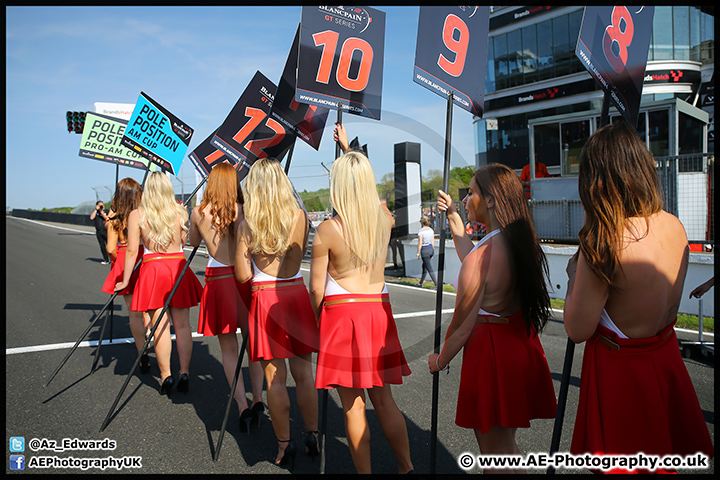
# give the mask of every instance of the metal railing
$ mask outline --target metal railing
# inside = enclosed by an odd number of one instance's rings
[[[688,155],[655,157],[658,178],[664,199],[664,209],[679,218],[685,228],[689,243],[705,245],[704,250],[714,249],[714,154],[692,154]],[[539,238],[545,242],[577,244],[579,231],[582,226],[584,210],[579,199],[562,199],[558,200],[529,200],[529,207]],[[431,212],[430,219],[439,218],[435,202],[423,202],[421,207],[424,212]],[[456,200],[455,204],[465,224],[467,217],[463,203]],[[436,235],[440,232],[436,225],[432,225]]]

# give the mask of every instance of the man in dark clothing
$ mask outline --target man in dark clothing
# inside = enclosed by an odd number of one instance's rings
[[[103,258],[102,264],[106,265],[110,263],[106,247],[107,241],[107,231],[105,225],[105,221],[109,219],[104,209],[104,203],[101,201],[97,201],[95,210],[90,214],[90,219],[94,221],[96,232],[96,236],[98,240]]]

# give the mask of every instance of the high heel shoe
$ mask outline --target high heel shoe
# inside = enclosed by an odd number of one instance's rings
[[[265,406],[263,402],[259,402],[251,406],[252,416],[252,421],[257,427],[259,429],[261,419],[263,415],[265,410]]]
[[[248,436],[250,435],[250,428],[252,420],[255,418],[255,412],[251,408],[247,408],[240,414],[240,432],[247,432]]]
[[[166,395],[170,398],[172,388],[174,384],[174,379],[172,375],[170,375],[164,379],[161,385],[159,392],[162,395]]]
[[[187,373],[184,373],[180,375],[177,388],[179,392],[182,392],[187,393],[189,389],[189,377]]]
[[[149,357],[146,352],[141,356],[141,360],[139,366],[141,373],[146,374],[150,372],[150,366]]]
[[[311,458],[314,464],[314,457],[319,455],[319,444],[317,434],[319,433],[317,429],[314,431],[307,431],[305,440],[306,452]]]
[[[290,470],[292,471],[294,468],[295,455],[297,450],[294,441],[290,440],[278,440],[278,443],[288,443],[288,445],[284,451],[283,456],[278,463],[277,461],[275,465],[283,466],[290,462]]]

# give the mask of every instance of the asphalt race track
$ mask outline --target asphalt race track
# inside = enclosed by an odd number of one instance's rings
[[[259,429],[247,436],[239,431],[237,406],[233,403],[219,459],[213,460],[230,389],[222,371],[220,349],[216,338],[195,336],[188,394],[173,391],[171,398],[158,395],[159,371],[151,348],[151,374],[134,373],[104,432],[99,431],[137,356],[129,330],[127,308],[120,297],[114,303],[112,334],[109,325],[104,338],[114,342],[102,345],[95,373],[90,373],[103,321],[91,329],[85,343],[77,349],[47,388],[44,384],[110,296],[99,291],[110,267],[102,263],[93,227],[46,223],[6,216],[6,423],[7,473],[19,473],[11,468],[10,455],[24,455],[26,473],[256,474],[286,474],[288,470],[272,464],[277,446],[267,410]],[[413,372],[401,386],[392,386],[395,399],[406,418],[415,472],[430,473],[432,376],[428,373],[427,358],[433,350],[435,292],[391,283],[388,279],[391,301],[404,351]],[[463,453],[480,454],[472,431],[455,426],[454,419],[462,354],[452,361],[450,374],[440,373],[436,474],[464,474],[457,461]],[[355,473],[345,437],[342,411],[336,391],[330,391],[325,464],[326,474]],[[714,362],[699,356],[686,360],[714,444]],[[558,393],[567,339],[558,311],[541,337],[556,389]],[[287,380],[291,401],[291,436],[299,446],[294,473],[320,474],[320,460],[303,454],[304,427],[296,403],[292,376]],[[373,473],[397,474],[397,463],[368,401],[368,419],[371,427]],[[576,346],[560,448],[560,452],[569,450],[578,397],[583,345]],[[518,429],[517,442],[523,454],[549,451],[554,420],[534,420],[530,429]],[[80,463],[75,458],[124,458],[130,469],[67,468]],[[207,259],[202,248],[195,256],[190,267],[202,282]],[[451,317],[455,295],[443,294],[443,337]],[[105,449],[80,450],[80,441],[93,440]],[[24,452],[14,452],[11,437],[24,437]],[[680,470],[680,473],[715,473],[712,459],[708,470]],[[197,330],[198,307],[190,310],[191,326]],[[248,391],[250,383],[245,356],[243,374]],[[678,332],[680,338],[697,339],[697,333]],[[589,473],[585,470],[560,469],[557,473]],[[177,353],[173,351],[173,372],[179,369]],[[307,284],[310,264],[304,264],[302,270]],[[534,474],[545,474],[545,468],[527,470]],[[466,473],[479,473],[476,465]]]

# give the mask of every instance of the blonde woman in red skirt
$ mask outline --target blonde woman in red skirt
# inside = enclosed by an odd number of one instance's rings
[[[580,247],[566,267],[569,278],[564,309],[564,324],[569,337],[576,343],[585,342],[578,410],[571,447],[572,454],[602,454],[691,455],[700,452],[712,458],[714,450],[696,393],[680,353],[674,329],[688,266],[688,241],[683,226],[675,216],[664,211],[654,159],[633,127],[623,120],[601,128],[590,137],[580,155],[578,189],[585,212],[585,222],[579,233]]]
[[[128,286],[133,268],[139,255],[141,240],[144,247],[139,277],[136,283],[131,306],[131,310],[148,313],[154,326],[157,322],[166,301],[186,263],[183,248],[187,238],[187,213],[184,207],[175,201],[173,188],[169,178],[163,173],[158,171],[150,174],[146,181],[140,206],[131,212],[128,219],[128,243],[124,269],[123,280],[116,285],[115,290],[122,290]],[[160,394],[170,395],[176,382],[171,373],[171,359],[172,343],[170,331],[170,319],[175,330],[180,366],[180,374],[177,383],[178,391],[187,392],[189,387],[189,367],[192,350],[192,335],[189,319],[189,308],[199,304],[202,293],[202,286],[191,269],[187,269],[171,301],[168,314],[163,315],[154,334],[154,347],[161,376]]]
[[[205,274],[205,285],[201,301],[197,331],[205,336],[217,336],[222,354],[222,363],[228,383],[231,387],[240,356],[236,331],[239,327],[247,334],[247,321],[251,298],[251,283],[240,283],[235,276],[236,231],[243,219],[243,201],[236,170],[227,163],[221,163],[213,168],[209,175],[201,203],[192,210],[189,236],[191,245],[195,247],[204,241],[209,254],[209,259]],[[249,367],[253,396],[252,405],[248,407],[242,374],[238,380],[235,394],[240,416],[240,429],[250,434],[251,422],[259,424],[260,416],[264,411],[262,396],[264,376],[259,362],[249,362]]]
[[[259,361],[262,365],[267,383],[267,398],[269,411],[278,444],[278,450],[274,464],[294,466],[296,446],[290,435],[290,401],[286,385],[288,364],[295,383],[298,406],[304,422],[306,450],[313,457],[319,453],[317,439],[318,411],[317,397],[312,370],[312,353],[318,350],[317,326],[300,268],[303,257],[308,245],[309,223],[307,215],[295,199],[292,185],[278,162],[273,159],[265,158],[254,161],[243,186],[245,220],[240,224],[235,264],[237,279],[244,283],[252,280],[252,297],[249,318],[249,344],[251,361]]]
[[[330,200],[338,215],[320,224],[313,240],[310,287],[312,304],[320,327],[320,349],[317,362],[316,389],[336,388],[343,408],[348,443],[357,473],[371,473],[370,433],[366,416],[366,392],[373,405],[385,435],[398,461],[398,474],[413,471],[405,419],[392,397],[391,384],[401,384],[403,376],[411,374],[400,344],[384,279],[384,268],[393,220],[391,213],[380,204],[372,168],[368,159],[361,153],[350,151],[344,126],[337,125],[336,138],[345,154],[333,163],[330,176]]]
[[[517,455],[521,453],[515,439],[516,428],[529,428],[531,418],[555,418],[556,398],[548,365],[538,336],[550,316],[550,300],[546,289],[547,263],[538,240],[519,178],[510,168],[499,164],[491,164],[480,168],[474,174],[464,201],[470,222],[485,223],[488,233],[474,246],[449,196],[440,190],[437,203],[439,211],[446,211],[457,252],[462,262],[455,285],[457,293],[455,310],[440,354],[430,354],[428,364],[431,374],[448,368],[451,360],[463,349],[463,358],[455,424],[473,429],[482,455]],[[525,473],[514,469],[496,470],[485,469],[483,473]]]
[[[116,191],[112,201],[112,209],[106,222],[107,238],[106,250],[112,262],[111,270],[102,287],[102,291],[109,294],[114,294],[115,286],[123,278],[128,237],[128,218],[131,212],[139,207],[142,196],[142,189],[138,182],[131,178],[123,178],[117,185]],[[131,310],[132,295],[139,273],[139,268],[132,274],[128,286],[117,294],[123,297],[129,312],[129,325],[139,354],[145,342],[146,323],[143,313]],[[139,367],[142,373],[149,373],[150,369],[149,357],[146,352],[142,357]],[[143,247],[139,246],[139,253],[141,256]]]

